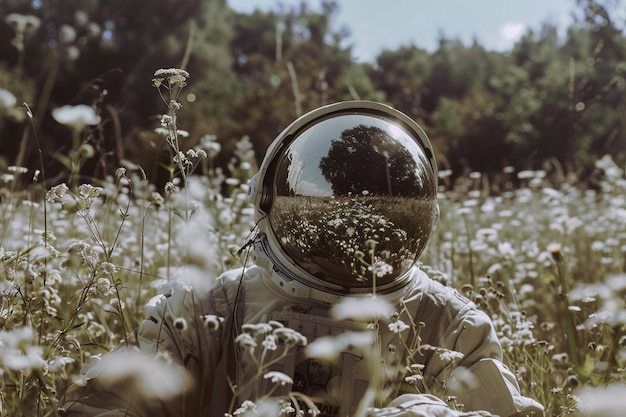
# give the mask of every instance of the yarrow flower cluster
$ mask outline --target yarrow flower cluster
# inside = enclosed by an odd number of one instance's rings
[[[270,371],[272,372],[269,372],[264,375],[264,379],[270,379],[272,383],[277,383],[283,386],[288,384],[292,384],[293,380],[287,375],[281,372],[274,371]]]
[[[53,187],[47,192],[46,197],[47,201],[51,203],[63,203],[64,198],[69,190],[69,189],[65,183],[63,183]]]
[[[83,204],[84,209],[89,209],[92,205],[95,199],[100,196],[103,190],[102,187],[95,187],[89,184],[83,184],[79,186],[79,197]]]
[[[119,298],[115,297],[116,298],[112,298],[109,302],[111,306],[114,310],[119,312],[125,309],[125,303],[121,300]]]
[[[51,188],[46,194],[46,200],[51,203],[60,203],[63,205],[73,206],[80,211],[85,211],[89,210],[96,199],[101,195],[103,188],[101,187],[96,187],[89,184],[81,184],[78,188],[78,195],[74,195],[66,184],[63,183]]]
[[[25,38],[33,34],[41,25],[41,21],[38,17],[31,15],[25,15],[17,13],[10,13],[5,17],[5,21],[15,32],[15,36],[12,40],[12,44],[19,52],[23,51]]]
[[[110,295],[114,292],[114,288],[111,283],[109,279],[102,277],[97,280],[95,284],[90,289],[90,294],[97,296],[106,296]]]
[[[417,384],[421,384],[424,379],[423,373],[425,366],[424,364],[412,364],[406,368],[409,374],[405,377],[405,382],[413,386],[417,386]]]
[[[169,134],[170,130],[174,128],[175,128],[175,119],[172,115],[163,114],[160,121],[161,126],[164,130],[160,131],[160,130],[156,131],[159,133]]]
[[[233,412],[232,416],[240,416],[248,414],[250,412],[255,412],[256,408],[257,408],[256,404],[252,401],[248,400],[245,400],[238,409]]]
[[[207,158],[207,154],[203,149],[197,150],[193,149],[189,149],[184,153],[181,151],[177,152],[179,153],[173,157],[173,161],[178,164],[185,167],[187,172],[190,174],[193,170],[197,164],[199,160]]]
[[[421,346],[421,349],[426,350],[432,350],[438,355],[440,360],[445,363],[452,365],[457,363],[463,359],[464,355],[460,352],[454,351],[455,350],[446,349],[426,344]]]
[[[405,323],[401,320],[398,319],[389,323],[388,324],[388,329],[394,333],[401,333],[410,328],[410,326]]]
[[[186,70],[174,68],[170,68],[168,69],[160,69],[154,72],[152,83],[155,87],[159,88],[163,83],[167,83],[167,87],[173,86],[177,84],[183,86],[190,75]]]
[[[263,346],[264,350],[276,350],[279,344],[287,348],[298,345],[305,346],[307,343],[306,337],[294,330],[284,326],[281,322],[271,321],[267,323],[251,324],[243,324],[242,329],[243,333],[236,337],[235,342],[240,347],[253,353],[259,343]]]

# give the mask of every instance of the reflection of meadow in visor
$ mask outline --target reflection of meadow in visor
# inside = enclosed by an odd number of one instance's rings
[[[432,202],[409,198],[347,197],[302,197],[277,197],[273,208],[272,227],[284,251],[301,267],[314,276],[342,286],[365,287],[372,285],[374,275],[379,286],[390,282],[407,271],[415,262],[422,250],[430,233],[432,216],[434,209]]]
[[[421,253],[429,237],[436,206],[434,175],[424,150],[404,129],[384,119],[362,115],[346,115],[325,120],[309,128],[295,139],[279,157],[276,167],[275,194],[269,216],[273,231],[284,252],[298,265],[312,275],[325,281],[345,287],[366,287],[373,284],[370,278],[376,278],[375,285],[385,285],[406,272],[415,262]]]

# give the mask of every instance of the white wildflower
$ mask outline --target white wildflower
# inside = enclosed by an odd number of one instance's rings
[[[180,189],[180,188],[172,182],[167,182],[164,187],[165,191],[166,194],[175,193],[181,190]]]
[[[400,333],[410,328],[411,327],[399,319],[388,324],[388,327],[391,332],[396,333]]]
[[[9,91],[5,89],[0,88],[0,110],[4,109],[8,109],[15,106],[17,100],[15,96]]]
[[[206,315],[202,317],[204,325],[210,330],[215,330],[219,329],[220,324],[224,321],[224,317],[219,317],[215,315]]]
[[[161,123],[162,128],[166,129],[167,134],[169,134],[169,130],[174,128],[175,126],[175,122],[173,116],[172,116],[166,114],[162,115],[160,123]]]
[[[170,131],[167,129],[162,127],[158,127],[154,129],[154,132],[167,138],[169,138],[170,134]]]
[[[480,383],[475,375],[465,367],[456,367],[452,372],[452,374],[446,383],[446,387],[450,390],[451,393],[458,394],[464,393],[471,392],[475,391],[480,385]]]
[[[165,80],[171,86],[175,84],[179,84],[183,85],[190,76],[188,72],[182,69],[172,68],[167,69],[160,69],[154,72],[153,84],[157,87],[160,87]]]
[[[235,338],[235,343],[241,347],[245,349],[248,349],[252,351],[257,347],[257,343],[256,341],[250,334],[246,333],[242,333]]]
[[[464,356],[462,353],[455,351],[447,349],[437,349],[437,353],[438,353],[440,358],[443,362],[450,363],[456,363],[456,362],[461,360]]]
[[[331,310],[331,315],[338,320],[351,319],[367,319],[387,317],[392,313],[393,307],[390,303],[383,299],[378,297],[368,296],[369,297],[355,298],[347,298],[334,306]]]
[[[213,158],[219,153],[221,149],[221,145],[217,141],[217,137],[214,135],[204,135],[200,140],[202,147],[207,151],[208,157]]]
[[[438,177],[442,179],[446,178],[452,175],[452,170],[440,170],[438,173]]]
[[[60,43],[68,44],[74,42],[77,36],[77,32],[76,31],[72,26],[65,24],[60,27],[59,32],[58,38]]]
[[[221,210],[218,216],[218,220],[221,224],[225,225],[229,225],[233,223],[235,219],[234,218],[234,214],[232,210],[226,209],[225,210]]]
[[[88,125],[96,125],[100,123],[101,119],[99,115],[97,115],[93,107],[81,104],[76,106],[70,106],[68,105],[53,109],[52,112],[53,117],[58,123],[70,126],[77,130],[81,130]]]
[[[110,303],[111,307],[112,307],[116,310],[121,311],[119,310],[124,310],[125,306],[125,303],[118,298],[112,298],[109,303]]]
[[[272,351],[277,349],[276,338],[273,334],[268,334],[264,339],[262,343],[263,347],[268,350],[272,350]]]
[[[41,346],[36,345],[34,330],[30,327],[23,327],[7,331],[0,331],[0,362],[5,367],[9,369],[28,372],[35,369],[42,369],[46,363],[43,357],[43,350]]]
[[[143,353],[136,350],[126,350],[103,356],[97,366],[100,373],[98,379],[106,388],[115,386],[122,382],[127,386],[130,391],[146,398],[154,398],[165,399],[170,398],[190,388],[193,381],[187,371],[175,362],[164,360],[156,356]]]
[[[61,356],[48,361],[47,365],[48,371],[54,373],[58,373],[64,370],[66,365],[75,362],[75,359],[69,357]]]
[[[534,171],[530,170],[524,170],[518,172],[517,177],[520,179],[530,179],[534,177],[535,175]]]
[[[63,202],[65,196],[69,190],[68,186],[64,183],[58,185],[53,187],[47,192],[46,197],[47,201],[51,203]]]
[[[330,336],[320,337],[308,345],[306,350],[307,356],[317,358],[325,358],[331,360],[337,358],[340,353],[348,349],[352,346],[368,349],[370,348],[374,340],[374,332],[368,331],[361,332],[348,332],[335,336]]]
[[[94,147],[90,144],[85,143],[80,146],[78,152],[79,150],[80,155],[86,158],[91,158],[95,155],[95,151]]]
[[[164,199],[161,195],[161,194],[157,192],[153,192],[152,195],[152,200],[156,205],[160,205],[164,204]]]
[[[265,335],[273,330],[272,326],[268,323],[259,323],[255,324],[247,323],[242,325],[242,332],[252,335],[250,336]]]
[[[256,405],[253,401],[247,400],[245,400],[239,408],[233,412],[233,416],[237,416],[246,414],[250,411],[254,411],[256,409]]]
[[[108,279],[103,277],[98,279],[95,284],[91,289],[91,293],[94,295],[106,296],[113,293],[113,287]]]
[[[333,337],[327,336],[329,337],[322,337],[317,339],[308,345],[306,350],[307,356],[317,358],[327,358],[332,359],[338,357],[342,350],[344,346],[339,338]]]
[[[626,396],[626,384],[620,383],[614,383],[609,385],[597,387],[584,387],[577,395],[581,403],[584,416],[591,417],[620,417],[624,415],[624,399]]]
[[[35,16],[29,15],[24,15],[17,13],[11,13],[5,17],[5,22],[14,29],[17,34],[27,34],[33,32],[41,26],[41,20]]]
[[[413,374],[415,375],[406,376],[404,380],[408,384],[414,385],[418,383],[424,379],[423,375],[419,374]]]
[[[285,327],[280,327],[273,330],[273,335],[285,345],[289,346],[293,345],[306,346],[307,344],[307,338],[300,333],[292,329]]]
[[[183,317],[179,317],[175,319],[173,323],[175,328],[180,331],[183,332],[188,328],[187,322],[185,318]]]
[[[278,383],[282,386],[293,383],[293,380],[287,375],[281,372],[274,371],[270,371],[264,375],[264,379],[269,379],[273,383]]]
[[[171,100],[168,105],[169,108],[175,111],[177,111],[181,109],[182,108],[182,104],[174,100]]]
[[[83,201],[85,205],[85,209],[89,209],[93,203],[96,198],[100,196],[102,191],[102,187],[95,187],[89,184],[83,184],[79,186],[79,198]]]

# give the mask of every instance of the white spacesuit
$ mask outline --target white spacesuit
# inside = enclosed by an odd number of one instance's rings
[[[514,375],[502,364],[502,350],[490,319],[456,291],[432,280],[419,268],[418,261],[437,219],[437,168],[428,137],[413,120],[386,105],[362,100],[324,106],[297,119],[274,140],[250,186],[250,199],[256,210],[258,227],[249,244],[255,256],[254,265],[228,271],[204,289],[176,282],[146,306],[146,318],[138,330],[138,344],[143,352],[164,351],[192,375],[182,394],[166,398],[150,397],[99,380],[104,368],[97,363],[85,369],[86,383],[67,392],[61,412],[68,415],[222,416],[236,404],[262,399],[270,392],[276,397],[296,391],[308,396],[323,416],[354,416],[374,379],[385,399],[375,398],[366,411],[367,416],[455,416],[478,415],[477,410],[504,417],[543,416],[543,406],[521,394]],[[273,364],[263,371],[288,376],[280,385],[269,378],[258,383],[258,360],[251,357],[256,351],[237,342],[250,326],[271,323],[262,330],[280,327],[297,331],[311,343],[324,337],[376,332],[376,344],[344,343],[334,360],[309,356],[302,340],[295,340],[286,355],[283,345],[267,351],[279,355],[280,361],[264,356],[264,363]],[[372,299],[381,299],[394,310],[388,317],[378,317],[376,330],[372,330],[372,320],[339,320],[331,314],[333,307],[349,299],[366,308]],[[439,398],[452,395],[458,407],[452,407]],[[228,380],[239,397],[233,399]],[[184,329],[175,324],[183,318]]]

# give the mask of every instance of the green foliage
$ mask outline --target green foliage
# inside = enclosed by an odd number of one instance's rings
[[[238,15],[235,19],[235,35],[232,46],[234,58],[234,68],[242,87],[240,97],[235,102],[223,127],[226,137],[234,139],[246,135],[250,137],[258,156],[262,156],[271,141],[277,133],[299,115],[318,106],[341,100],[360,98],[365,99],[380,99],[381,95],[375,91],[363,68],[352,62],[349,49],[341,46],[346,34],[332,31],[330,24],[336,10],[336,4],[332,2],[323,3],[321,12],[310,10],[304,3],[299,7],[272,12],[255,11],[252,15]],[[232,142],[225,145],[232,148]]]
[[[432,61],[430,55],[424,50],[413,47],[403,47],[395,51],[384,51],[377,57],[377,63],[370,71],[370,76],[378,89],[385,92],[387,101],[394,104],[396,108],[418,119],[425,117],[423,101],[428,92],[426,81],[432,77]]]
[[[29,102],[41,131],[44,152],[69,153],[76,141],[49,116],[52,109],[64,105],[87,104],[99,109],[103,124],[80,137],[80,144],[91,144],[97,155],[81,162],[81,176],[99,178],[112,172],[119,161],[130,158],[142,165],[153,182],[162,183],[168,176],[161,168],[169,153],[154,131],[162,108],[144,77],[160,67],[182,67],[194,74],[181,101],[180,115],[188,120],[189,146],[195,146],[205,134],[219,136],[223,150],[215,163],[226,168],[239,138],[248,135],[259,158],[275,135],[297,116],[317,106],[341,100],[366,99],[388,102],[419,121],[431,136],[444,167],[453,169],[455,177],[467,169],[495,174],[506,165],[536,170],[546,161],[556,161],[570,171],[589,172],[596,158],[612,153],[619,164],[626,161],[624,122],[625,60],[623,24],[613,17],[614,3],[588,0],[578,1],[576,19],[562,38],[553,24],[545,23],[538,31],[529,30],[508,53],[487,52],[477,41],[467,47],[457,40],[441,37],[438,49],[431,53],[412,45],[382,52],[373,64],[353,62],[348,29],[332,27],[339,3],[329,0],[314,10],[304,2],[298,7],[279,6],[268,12],[234,13],[224,0],[179,2],[168,0],[138,4],[116,0],[103,5],[95,1],[49,1],[5,0],[0,6],[0,77],[3,86],[16,100],[11,109],[0,109],[0,152],[6,165],[22,165],[34,171],[38,159],[19,104]],[[51,175],[68,176],[67,164],[52,160],[47,162]],[[28,23],[22,28],[14,16]]]

